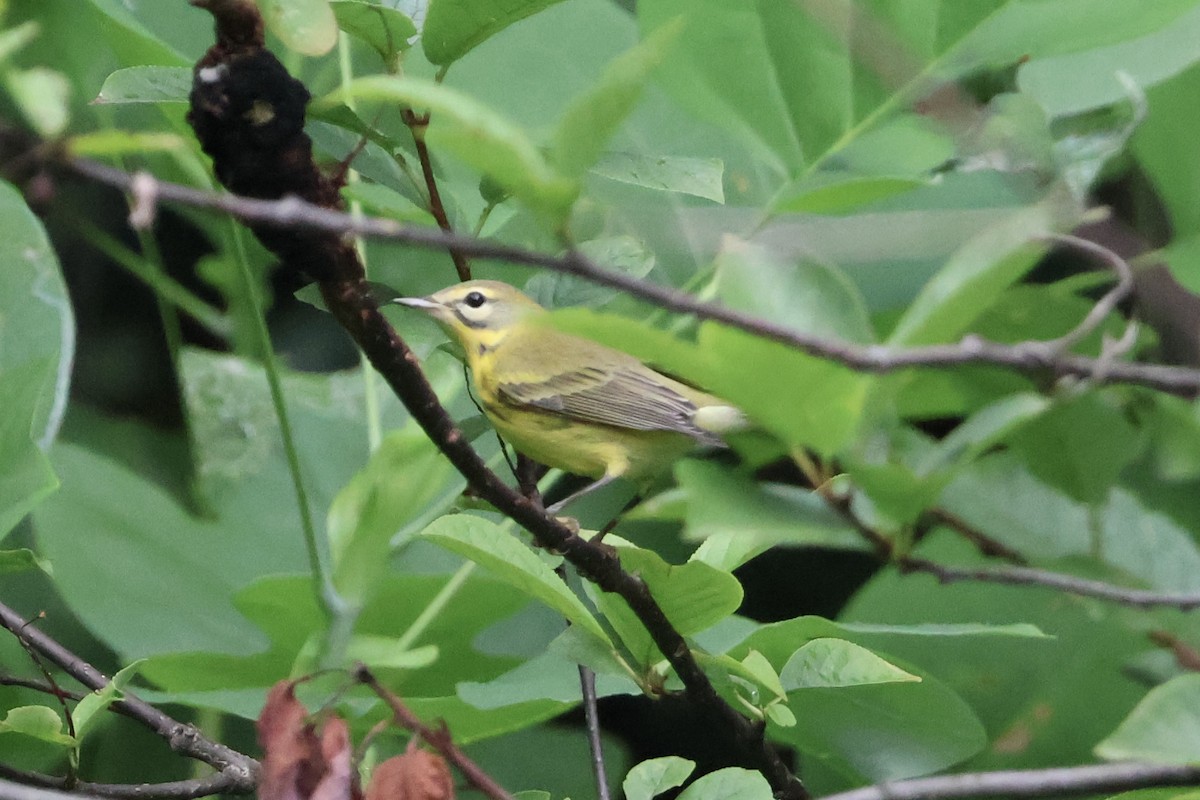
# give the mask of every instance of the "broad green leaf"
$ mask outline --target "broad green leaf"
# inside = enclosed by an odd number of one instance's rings
[[[670,564],[652,551],[630,546],[617,546],[623,569],[640,577],[676,631],[685,636],[705,630],[733,613],[741,604],[743,593],[740,584],[732,574],[698,561],[677,565]],[[657,648],[644,626],[622,598],[612,593],[598,591],[589,585],[588,590],[594,602],[620,636],[626,647],[640,664],[648,664],[660,659]]]
[[[1096,392],[1090,392],[1054,405],[1028,421],[1009,437],[1010,444],[1023,458],[1033,474],[1081,502],[1096,503],[1103,500],[1121,472],[1141,451],[1141,438],[1128,420],[1124,411]]]
[[[339,27],[344,31],[364,41],[377,51],[390,70],[398,65],[398,56],[411,46],[410,40],[417,35],[417,29],[409,17],[397,9],[361,0],[331,0],[330,4]]]
[[[1108,760],[1121,761],[1126,760],[1174,764],[1200,764],[1200,675],[1191,674],[1178,677],[1152,689],[1113,733],[1096,746],[1096,754]]]
[[[975,237],[957,251],[906,310],[889,337],[889,343],[896,345],[915,345],[951,341],[968,332],[973,322],[996,298],[999,293],[1017,280],[1034,265],[1047,246],[1032,244],[1036,237],[1052,231],[1052,211],[1046,204],[1020,209]]]
[[[193,146],[192,142],[176,134],[164,133],[132,133],[121,130],[109,129],[70,137],[65,143],[67,151],[74,156],[88,158],[111,158],[160,152],[185,153]]]
[[[1193,100],[1200,88],[1200,66],[1193,66],[1182,74],[1148,91],[1149,113],[1132,139],[1132,151],[1147,174],[1168,214],[1175,237],[1167,251],[1168,263],[1180,282],[1194,290],[1200,285],[1200,254],[1196,239],[1200,229],[1200,197],[1192,190],[1200,176],[1200,155],[1187,146],[1187,127],[1190,123],[1189,109],[1194,107]]]
[[[433,513],[441,512],[459,496],[464,481],[424,433],[408,427],[387,435],[366,465],[334,499],[328,515],[327,524],[335,587],[348,599],[361,603],[390,568],[390,556],[416,534]]]
[[[113,104],[163,103],[188,103],[193,80],[192,69],[184,67],[152,66],[138,66],[119,69],[107,76],[93,103],[100,105]]]
[[[578,181],[596,162],[606,145],[636,104],[651,73],[662,60],[680,33],[680,25],[668,23],[610,64],[594,87],[571,103],[564,112],[554,133],[550,159],[565,176]]]
[[[288,48],[307,56],[318,56],[326,54],[337,45],[338,25],[328,0],[256,0],[268,30],[276,35]]]
[[[116,673],[102,689],[90,692],[81,699],[72,713],[72,720],[74,725],[76,738],[81,742],[92,727],[97,715],[125,696],[122,691],[137,673],[143,661],[136,661],[126,666]]]
[[[42,741],[58,745],[74,746],[78,740],[64,732],[64,724],[59,712],[52,708],[42,705],[22,706],[9,709],[5,717],[0,720],[0,734],[12,733],[30,737]]]
[[[620,152],[608,152],[601,155],[598,160],[590,169],[591,173],[612,180],[657,190],[690,195],[724,203],[724,191],[723,182],[724,164],[720,159],[677,156],[659,156]]]
[[[542,271],[534,275],[523,287],[525,293],[546,308],[560,308],[578,305],[593,307],[601,306],[618,296],[620,291],[564,273],[553,271]],[[584,241],[579,246],[579,250],[596,262],[631,277],[644,278],[655,267],[655,256],[641,241],[629,236],[622,235]]]
[[[772,546],[781,545],[863,549],[865,544],[852,525],[829,507],[828,503],[816,493],[790,485],[758,482],[718,464],[699,461],[684,461],[676,467],[676,476],[686,498],[685,538],[706,540],[693,558],[704,561],[717,568],[731,570]]]
[[[757,424],[790,445],[808,447],[824,455],[833,455],[853,439],[864,421],[871,379],[834,363],[717,323],[703,323],[697,341],[713,360],[712,375],[701,383],[708,389],[739,407]],[[873,337],[863,302],[854,285],[833,268],[811,263],[783,264],[758,246],[728,242],[717,263],[718,296],[726,306],[802,332],[819,332],[822,336],[869,343]]]
[[[56,258],[41,223],[28,208],[20,194],[8,183],[0,183],[0,263],[7,265],[0,273],[0,407],[5,410],[0,416],[0,539],[22,519],[59,484],[43,452],[56,437],[66,408],[74,348],[75,326],[74,317]]]
[[[436,65],[445,66],[457,60],[470,50],[491,36],[518,21],[560,1],[557,0],[464,0],[430,0],[422,32],[422,46],[429,61]]]
[[[52,574],[51,565],[46,561],[38,557],[32,550],[24,548],[9,550],[0,550],[0,575],[21,572],[32,569],[40,569],[48,575]]]
[[[428,225],[437,224],[429,211],[417,205],[411,200],[398,192],[382,184],[359,181],[345,185],[342,190],[343,198],[358,202],[371,213],[384,216],[398,221]]]
[[[39,33],[39,24],[32,19],[13,27],[0,31],[0,63],[7,61],[11,56],[23,48],[37,37]]]
[[[438,649],[436,645],[428,645],[411,649],[403,648],[394,637],[385,636],[359,635],[352,638],[348,644],[346,652],[347,659],[361,662],[374,669],[388,668],[393,669],[412,670],[430,666],[438,659]]]
[[[622,789],[626,800],[651,800],[656,796],[681,785],[694,770],[696,765],[693,761],[675,756],[667,756],[647,760],[639,763],[629,771],[622,783]]]
[[[841,639],[824,637],[811,640],[800,647],[788,660],[779,673],[779,679],[785,691],[790,692],[799,689],[826,687],[835,688],[871,684],[920,681],[920,677],[898,667],[865,648]]]
[[[782,213],[840,214],[873,202],[909,191],[924,184],[920,180],[904,177],[873,176],[861,177],[852,176],[847,177],[829,175],[823,180],[803,183],[790,190],[773,204],[772,211]]]
[[[70,122],[70,96],[72,87],[66,76],[58,71],[43,67],[35,67],[28,69],[7,69],[3,75],[4,86],[31,127],[43,138],[53,138],[64,132]]]
[[[137,13],[121,0],[86,0],[101,15],[89,30],[89,34],[97,36],[114,51],[120,63],[127,66],[156,65],[181,66],[189,65],[195,59],[186,57],[151,31],[144,22],[145,12]],[[211,38],[212,22],[211,16],[197,9],[183,18],[187,20],[176,24],[195,26],[206,30]],[[77,19],[73,16],[72,21],[78,23]]]
[[[1200,8],[1193,8],[1160,29],[1135,37],[1131,36],[1115,43],[1074,52],[1034,59],[1022,65],[1017,74],[1017,84],[1021,91],[1032,96],[1052,116],[1066,116],[1129,100],[1130,91],[1117,76],[1122,72],[1144,89],[1177,75],[1200,58]]]
[[[679,800],[769,800],[774,796],[772,790],[765,777],[759,772],[736,767],[727,767],[703,776],[686,788],[679,796]]]
[[[547,564],[510,532],[487,520],[467,514],[442,516],[426,528],[422,536],[477,563],[511,585],[559,612],[574,624],[578,625],[602,642],[610,641],[596,619]]]
[[[488,106],[461,91],[432,82],[414,78],[390,76],[371,76],[357,79],[313,104],[316,109],[327,109],[350,98],[358,100],[399,104],[429,111],[431,122],[426,134],[431,144],[443,148],[494,180],[530,206],[559,221],[565,215],[577,192],[576,184],[553,169],[529,137],[519,126]]]

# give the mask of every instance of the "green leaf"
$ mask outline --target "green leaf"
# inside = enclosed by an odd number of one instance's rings
[[[681,785],[694,770],[696,765],[693,761],[675,756],[667,756],[640,762],[631,769],[622,783],[622,789],[626,800],[650,800],[656,796]]]
[[[561,272],[543,271],[534,275],[523,288],[525,293],[546,308],[560,308],[577,305],[596,307],[601,306],[620,295],[620,291]],[[579,245],[579,250],[596,262],[611,268],[616,272],[639,278],[645,277],[655,266],[655,255],[646,248],[644,242],[629,236],[622,235],[585,241]]]
[[[619,152],[608,152],[601,155],[598,160],[590,169],[591,173],[611,180],[657,190],[690,195],[724,203],[724,191],[723,182],[724,164],[720,159],[679,156],[658,156]]]
[[[464,514],[441,517],[428,526],[422,536],[479,564],[509,584],[552,608],[602,642],[608,643],[609,639],[592,614],[545,562],[507,530],[482,518]]]
[[[375,214],[385,216],[398,221],[434,226],[436,222],[429,212],[398,192],[382,184],[359,181],[345,185],[342,189],[343,198],[359,202],[366,209]]]
[[[693,557],[720,569],[731,570],[775,545],[830,547],[858,550],[865,547],[863,539],[844,518],[829,508],[828,503],[816,493],[790,485],[758,482],[719,464],[699,461],[684,461],[676,467],[676,477],[686,497],[685,537],[691,540],[704,539],[704,543]]]
[[[51,565],[46,561],[38,557],[32,550],[24,548],[9,550],[0,550],[0,574],[10,574],[35,569],[40,569],[48,575],[52,575]]]
[[[704,775],[686,788],[679,796],[679,800],[770,800],[774,795],[765,777],[759,772],[736,767],[729,767]]]
[[[663,26],[636,46],[612,62],[592,89],[576,98],[565,110],[554,133],[550,159],[565,176],[577,180],[596,163],[607,143],[635,106],[652,71],[662,60],[680,33],[681,24],[668,24]]]
[[[339,27],[345,32],[362,40],[376,50],[389,68],[397,64],[398,56],[411,47],[410,40],[417,35],[417,30],[411,19],[399,10],[363,0],[331,0],[330,4]]]
[[[72,87],[66,76],[57,70],[41,67],[34,67],[26,70],[10,69],[3,73],[5,87],[27,121],[39,135],[45,138],[54,138],[64,132],[70,122],[70,96]]]
[[[93,103],[99,105],[153,103],[188,103],[193,80],[192,69],[184,67],[152,66],[135,66],[116,70],[106,77],[99,93]]]
[[[390,569],[390,556],[416,534],[431,515],[440,513],[458,497],[465,483],[450,463],[421,431],[415,431],[411,425],[385,437],[365,468],[352,479],[332,502],[327,521],[334,584],[347,599],[361,602]]]
[[[100,713],[108,708],[115,702],[124,699],[123,690],[137,673],[144,662],[140,660],[128,665],[116,673],[102,689],[90,692],[81,699],[72,713],[72,719],[77,740],[82,741]]]
[[[705,630],[731,614],[740,606],[743,595],[741,585],[733,575],[698,561],[677,565],[670,564],[652,551],[620,544],[618,551],[623,568],[641,578],[676,631],[685,636]],[[638,663],[645,665],[659,660],[661,656],[645,627],[622,598],[612,593],[595,591],[589,584],[587,588],[596,604]]]
[[[1096,746],[1096,754],[1108,760],[1121,761],[1127,760],[1173,764],[1200,764],[1200,675],[1191,674],[1177,677],[1151,690],[1112,734]]]
[[[21,519],[57,488],[58,482],[44,453],[56,436],[66,408],[74,348],[75,324],[59,265],[41,223],[28,208],[19,192],[7,183],[0,183],[0,262],[7,266],[0,271],[0,390],[0,484],[0,538],[7,534]]]
[[[457,60],[491,36],[518,21],[554,4],[560,0],[506,0],[502,3],[492,0],[430,0],[422,32],[422,46],[429,62],[443,67]]]
[[[824,455],[834,455],[857,435],[866,415],[870,378],[834,363],[717,323],[703,323],[697,341],[713,360],[714,369],[701,385],[742,409],[752,421],[790,445],[808,447]],[[804,332],[818,332],[823,336],[864,343],[873,339],[864,304],[855,287],[843,275],[832,268],[811,263],[783,264],[757,246],[728,242],[717,263],[718,295],[726,306]]]
[[[998,294],[1031,269],[1046,248],[1045,244],[1032,244],[1034,238],[1051,232],[1052,211],[1046,204],[1022,209],[986,229],[962,246],[924,288],[897,323],[888,340],[893,345],[916,345],[952,341],[967,332],[977,317],[995,301]]]
[[[336,46],[338,35],[338,24],[328,0],[256,0],[268,30],[276,35],[290,49],[307,56],[318,56],[326,54]]]
[[[840,687],[899,682],[919,682],[921,678],[894,665],[865,648],[845,640],[824,637],[811,640],[800,647],[788,660],[779,674],[779,680],[786,691],[822,687]]]
[[[1182,74],[1148,91],[1149,112],[1132,139],[1132,150],[1139,163],[1146,172],[1169,216],[1175,239],[1168,251],[1170,266],[1181,282],[1194,290],[1200,285],[1196,236],[1200,231],[1200,197],[1193,188],[1200,177],[1200,155],[1187,146],[1187,126],[1190,122],[1196,94],[1200,89],[1200,66],[1194,66]]]
[[[374,669],[387,668],[391,669],[412,670],[423,668],[435,663],[438,657],[438,649],[436,645],[428,645],[412,649],[402,648],[394,637],[387,636],[355,635],[348,644],[346,654],[348,660],[359,661]]]
[[[905,177],[875,176],[859,177],[855,176],[827,175],[823,179],[807,181],[791,189],[773,204],[772,211],[783,213],[842,214],[864,205],[909,191],[926,183],[920,180]]]
[[[390,76],[368,76],[353,81],[312,104],[317,110],[325,109],[352,98],[363,101],[394,103],[427,110],[431,113],[431,122],[426,134],[431,145],[443,148],[490,177],[528,205],[557,221],[563,219],[577,192],[577,184],[556,172],[522,129],[493,109],[461,91],[432,82],[414,78]]]
[[[15,733],[53,744],[71,746],[76,746],[77,740],[63,732],[63,720],[55,709],[41,705],[15,707],[9,709],[4,719],[0,720],[0,735],[7,733]]]
[[[158,152],[168,152],[176,154],[188,153],[192,145],[188,140],[178,135],[167,133],[132,133],[123,130],[107,129],[70,137],[64,144],[72,156],[88,158],[115,158],[123,156],[142,155]]]

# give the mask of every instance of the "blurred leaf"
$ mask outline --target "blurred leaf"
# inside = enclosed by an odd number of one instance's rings
[[[622,790],[627,800],[648,800],[671,789],[680,786],[695,769],[695,762],[675,756],[667,756],[642,761],[631,769],[622,782]]]
[[[361,203],[369,212],[399,221],[433,226],[436,222],[429,211],[416,205],[413,201],[396,191],[382,184],[359,181],[345,185],[342,189],[343,198]]]
[[[327,524],[335,587],[348,599],[361,602],[388,570],[390,555],[417,534],[430,515],[441,512],[458,497],[464,484],[463,479],[423,432],[409,426],[385,437],[364,469],[357,474],[335,498],[330,508]]]
[[[163,152],[182,153],[190,149],[191,143],[182,137],[174,134],[164,133],[152,133],[142,134],[110,129],[71,137],[65,142],[66,148],[70,154],[77,157],[108,158]]]
[[[389,69],[397,63],[397,57],[411,46],[411,41],[417,34],[417,30],[411,19],[399,10],[362,0],[331,0],[330,4],[339,27],[344,31],[364,41],[377,51]]]
[[[53,744],[71,746],[76,745],[76,739],[63,732],[63,720],[55,709],[42,705],[24,706],[8,709],[6,716],[0,720],[0,735],[7,733],[19,734]]]
[[[363,663],[373,669],[393,669],[412,670],[426,667],[436,662],[438,657],[438,648],[434,645],[428,645],[411,649],[402,648],[394,637],[359,635],[352,638],[348,644],[345,657],[350,660]]]
[[[679,800],[771,800],[773,793],[765,778],[760,772],[734,767],[727,767],[702,776],[686,788],[679,796]]]
[[[619,295],[620,291],[561,272],[553,271],[541,271],[534,275],[524,286],[524,292],[544,307],[553,309],[576,305],[595,307],[603,305]],[[581,242],[578,249],[594,261],[611,268],[616,272],[637,278],[644,278],[655,267],[655,257],[641,241],[628,236],[615,236]]]
[[[569,620],[606,644],[609,639],[594,617],[550,567],[510,532],[482,518],[464,514],[440,517],[426,528],[422,536],[481,565],[509,584],[561,613]]]
[[[1097,755],[1109,760],[1194,765],[1200,763],[1200,675],[1192,674],[1180,676],[1152,689],[1113,733],[1095,747]]]
[[[76,739],[82,741],[89,730],[93,727],[98,714],[108,708],[115,702],[124,698],[123,690],[137,673],[143,661],[136,661],[120,669],[106,684],[102,689],[87,693],[78,703],[72,713]]]
[[[44,453],[56,436],[66,407],[75,342],[74,317],[56,258],[41,223],[28,208],[19,192],[7,183],[0,183],[0,263],[7,265],[0,273],[0,405],[5,410],[0,416],[0,538],[4,537],[20,520],[59,485]]]
[[[830,508],[827,502],[812,491],[789,485],[754,481],[718,464],[687,460],[676,467],[676,476],[686,497],[685,537],[690,540],[704,539],[704,543],[693,557],[719,569],[731,570],[773,546],[831,547],[859,550],[867,546],[851,524]]]
[[[822,687],[832,688],[884,683],[920,681],[920,677],[901,669],[868,650],[851,642],[834,638],[817,638],[807,642],[792,654],[779,673],[779,678],[785,691]]]
[[[1024,458],[1033,474],[1081,502],[1096,503],[1104,499],[1120,472],[1139,454],[1141,438],[1122,412],[1098,393],[1090,392],[1056,404],[1027,421],[1010,438],[1011,444]]]
[[[185,67],[151,66],[138,66],[118,69],[106,77],[98,95],[92,102],[97,105],[151,103],[188,103],[193,81],[192,69]]]
[[[518,21],[560,1],[558,0],[507,0],[501,5],[492,0],[430,0],[422,32],[422,46],[429,61],[438,66],[448,65],[491,36]]]
[[[717,323],[703,323],[698,342],[714,361],[711,377],[702,382],[706,388],[743,409],[751,420],[789,444],[809,447],[828,457],[852,441],[864,419],[871,378],[834,363]],[[718,295],[726,306],[799,331],[856,342],[869,342],[874,339],[862,300],[854,286],[835,269],[811,263],[783,264],[756,246],[728,242],[717,264]]]
[[[48,575],[52,575],[52,569],[50,563],[40,558],[32,551],[26,548],[9,550],[0,550],[0,574],[8,574],[20,572],[32,569],[40,569]]]
[[[783,197],[775,201],[772,210],[778,213],[838,214],[851,211],[858,207],[882,199],[906,192],[924,183],[913,178],[880,176],[862,177],[825,175],[821,180],[812,180],[789,189]]]
[[[328,0],[256,0],[268,30],[276,35],[290,49],[307,56],[318,56],[326,54],[336,46],[338,35],[338,24]]]
[[[54,138],[64,132],[70,121],[70,96],[72,87],[66,76],[59,71],[41,67],[36,67],[25,70],[9,69],[3,73],[5,87],[16,103],[25,119],[42,138]]]
[[[616,181],[652,189],[696,196],[720,203],[724,202],[723,174],[725,165],[718,159],[677,156],[657,156],[618,152],[608,152],[601,155],[596,163],[590,169],[591,173]]]
[[[555,171],[524,131],[493,109],[461,91],[435,83],[414,78],[390,76],[370,76],[357,79],[312,104],[316,110],[327,109],[348,99],[399,104],[429,111],[432,119],[427,134],[430,144],[444,148],[471,166],[491,177],[526,203],[557,221],[562,219],[576,194],[575,183]]]
[[[657,67],[679,35],[681,25],[668,23],[612,62],[589,91],[577,97],[565,110],[553,135],[550,158],[561,173],[570,179],[577,180],[596,163],[608,142],[635,106],[652,71]]]

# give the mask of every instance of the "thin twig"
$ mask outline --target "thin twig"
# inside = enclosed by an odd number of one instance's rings
[[[141,783],[121,784],[95,783],[51,776],[35,772],[15,769],[0,763],[0,777],[30,786],[61,790],[72,790],[68,797],[77,798],[76,792],[88,795],[116,800],[190,800],[226,792],[249,793],[252,789],[239,790],[231,787],[226,775],[220,772],[200,778],[150,784]],[[0,800],[7,800],[4,782],[0,780]]]
[[[947,800],[951,798],[976,798],[989,797],[1026,798],[1118,792],[1147,787],[1200,785],[1200,767],[1133,763],[1116,763],[1078,767],[969,773],[922,778],[890,782],[825,796],[819,800]]]
[[[439,730],[426,725],[406,706],[400,698],[380,683],[366,665],[358,664],[354,672],[355,679],[372,689],[391,709],[395,722],[434,747],[444,758],[455,766],[471,785],[493,800],[513,800],[512,796],[487,773],[461,751],[444,728]]]
[[[429,120],[428,114],[419,116],[410,109],[405,109],[402,113],[403,120],[411,131],[429,198],[429,210],[440,228],[444,231],[454,233],[439,191],[436,176],[433,169],[432,159],[425,141],[425,133]],[[451,247],[447,250],[453,262],[460,281],[469,281],[472,276],[470,265],[465,256],[459,249]]]
[[[973,545],[983,555],[1002,559],[1010,563],[1022,566],[1028,565],[1028,561],[1021,553],[972,526],[960,517],[942,508],[935,507],[927,511],[925,515],[930,521],[938,523],[957,533]]]
[[[125,713],[164,739],[173,750],[187,757],[202,761],[219,770],[217,774],[195,781],[181,782],[202,789],[194,797],[223,792],[243,794],[253,792],[257,785],[259,766],[257,761],[220,743],[208,739],[195,727],[176,720],[126,691],[121,704]],[[109,679],[81,658],[38,629],[27,627],[27,621],[9,607],[0,602],[0,624],[83,685],[93,690],[100,690],[108,684]],[[141,786],[139,796],[150,798],[161,796]],[[168,792],[176,790],[176,784],[162,784]],[[169,795],[162,796],[178,798],[183,795]]]
[[[1117,278],[1116,284],[1097,301],[1077,326],[1059,338],[1045,342],[1046,346],[1056,353],[1063,353],[1086,338],[1101,325],[1120,303],[1130,295],[1134,287],[1133,272],[1128,262],[1113,251],[1091,240],[1068,234],[1055,234],[1044,238],[1048,241],[1064,245],[1101,260],[1113,271]]]
[[[930,574],[943,584],[965,581],[977,581],[1008,585],[1044,587],[1076,595],[1097,598],[1128,606],[1141,608],[1158,607],[1173,607],[1185,612],[1200,607],[1200,593],[1168,593],[1130,588],[1036,568],[1018,566],[1002,567],[962,568],[943,565],[922,558],[906,557],[896,562],[902,572],[918,572]]]
[[[859,344],[822,338],[691,297],[686,293],[603,268],[576,249],[554,255],[432,228],[404,225],[389,219],[353,216],[288,197],[278,200],[261,200],[199,190],[178,184],[159,182],[157,199],[223,211],[244,221],[272,227],[326,232],[337,235],[351,233],[436,249],[455,248],[463,254],[537,266],[573,275],[631,294],[670,310],[715,321],[863,372],[884,373],[915,367],[941,368],[974,364],[991,364],[1026,373],[1047,373],[1056,377],[1072,376],[1101,382],[1139,385],[1190,398],[1200,392],[1200,370],[1167,365],[1123,362],[1105,364],[1099,359],[1068,353],[1056,353],[1038,341],[1001,344],[970,335],[956,343],[905,348]],[[133,175],[87,160],[73,160],[66,163],[72,170],[95,180],[129,191]]]
[[[581,685],[586,728],[593,770],[596,784],[598,800],[610,800],[611,796],[607,778],[598,711],[598,704],[595,673],[589,668],[581,664],[578,667]]]

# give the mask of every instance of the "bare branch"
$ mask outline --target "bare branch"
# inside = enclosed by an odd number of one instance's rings
[[[176,720],[126,691],[120,704],[122,713],[136,720],[165,740],[173,750],[187,757],[202,761],[219,770],[217,774],[204,779],[204,786],[189,780],[181,783],[200,787],[201,791],[187,797],[194,797],[221,792],[250,793],[256,789],[259,766],[257,761],[220,743],[208,739],[195,727]],[[82,684],[92,690],[102,689],[110,682],[107,677],[46,634],[34,627],[8,606],[0,602],[0,625]],[[140,786],[136,796],[181,798],[185,795],[171,794],[158,795]],[[162,784],[168,792],[174,791],[175,784]]]
[[[1077,326],[1066,334],[1044,344],[1056,353],[1063,353],[1083,340],[1098,328],[1120,303],[1128,297],[1134,288],[1134,280],[1132,270],[1128,262],[1111,250],[1091,240],[1069,234],[1058,234],[1046,237],[1048,241],[1065,245],[1103,261],[1116,274],[1117,282],[1092,308]],[[1136,325],[1130,321],[1129,326]]]
[[[454,232],[441,197],[433,167],[432,158],[425,140],[425,132],[429,123],[428,114],[419,116],[409,108],[402,111],[402,118],[411,131],[429,198],[429,210],[440,228],[447,232]],[[461,250],[452,247],[448,250],[460,281],[471,280],[471,267]]]
[[[1008,585],[1044,587],[1072,594],[1106,600],[1123,605],[1140,608],[1159,607],[1173,607],[1185,612],[1200,607],[1200,593],[1166,593],[1123,587],[1103,582],[1040,569],[1020,566],[972,568],[951,567],[920,558],[907,557],[897,561],[897,566],[904,572],[919,572],[932,575],[944,584],[965,581],[977,581]]]
[[[232,786],[228,775],[222,771],[204,777],[185,780],[152,784],[112,784],[77,781],[16,769],[0,764],[0,778],[16,781],[27,787],[40,787],[44,789],[69,790],[71,791],[57,796],[78,798],[77,792],[83,795],[114,800],[190,800],[226,792],[246,794],[253,790]],[[0,800],[8,800],[7,787],[12,785],[0,779]]]
[[[572,275],[625,292],[673,311],[715,321],[863,372],[884,373],[915,367],[941,368],[974,364],[991,364],[1026,373],[1045,373],[1055,377],[1072,376],[1097,382],[1139,385],[1190,398],[1200,392],[1200,370],[1159,364],[1115,362],[1057,351],[1038,341],[1004,344],[969,335],[957,343],[906,348],[854,344],[800,332],[695,298],[678,290],[658,285],[601,267],[576,249],[555,256],[434,228],[404,225],[388,219],[353,216],[289,197],[278,200],[261,200],[200,190],[177,184],[159,182],[159,200],[222,211],[245,221],[263,226],[324,232],[337,235],[353,234],[397,241],[426,248],[454,249],[466,255],[538,266]],[[134,177],[128,173],[87,160],[67,161],[69,168],[94,180],[129,191]]]
[[[1133,763],[1117,763],[1066,768],[1001,771],[949,775],[890,782],[826,796],[820,800],[940,800],[952,798],[978,798],[987,797],[1028,798],[1124,791],[1148,787],[1200,785],[1200,767]]]

